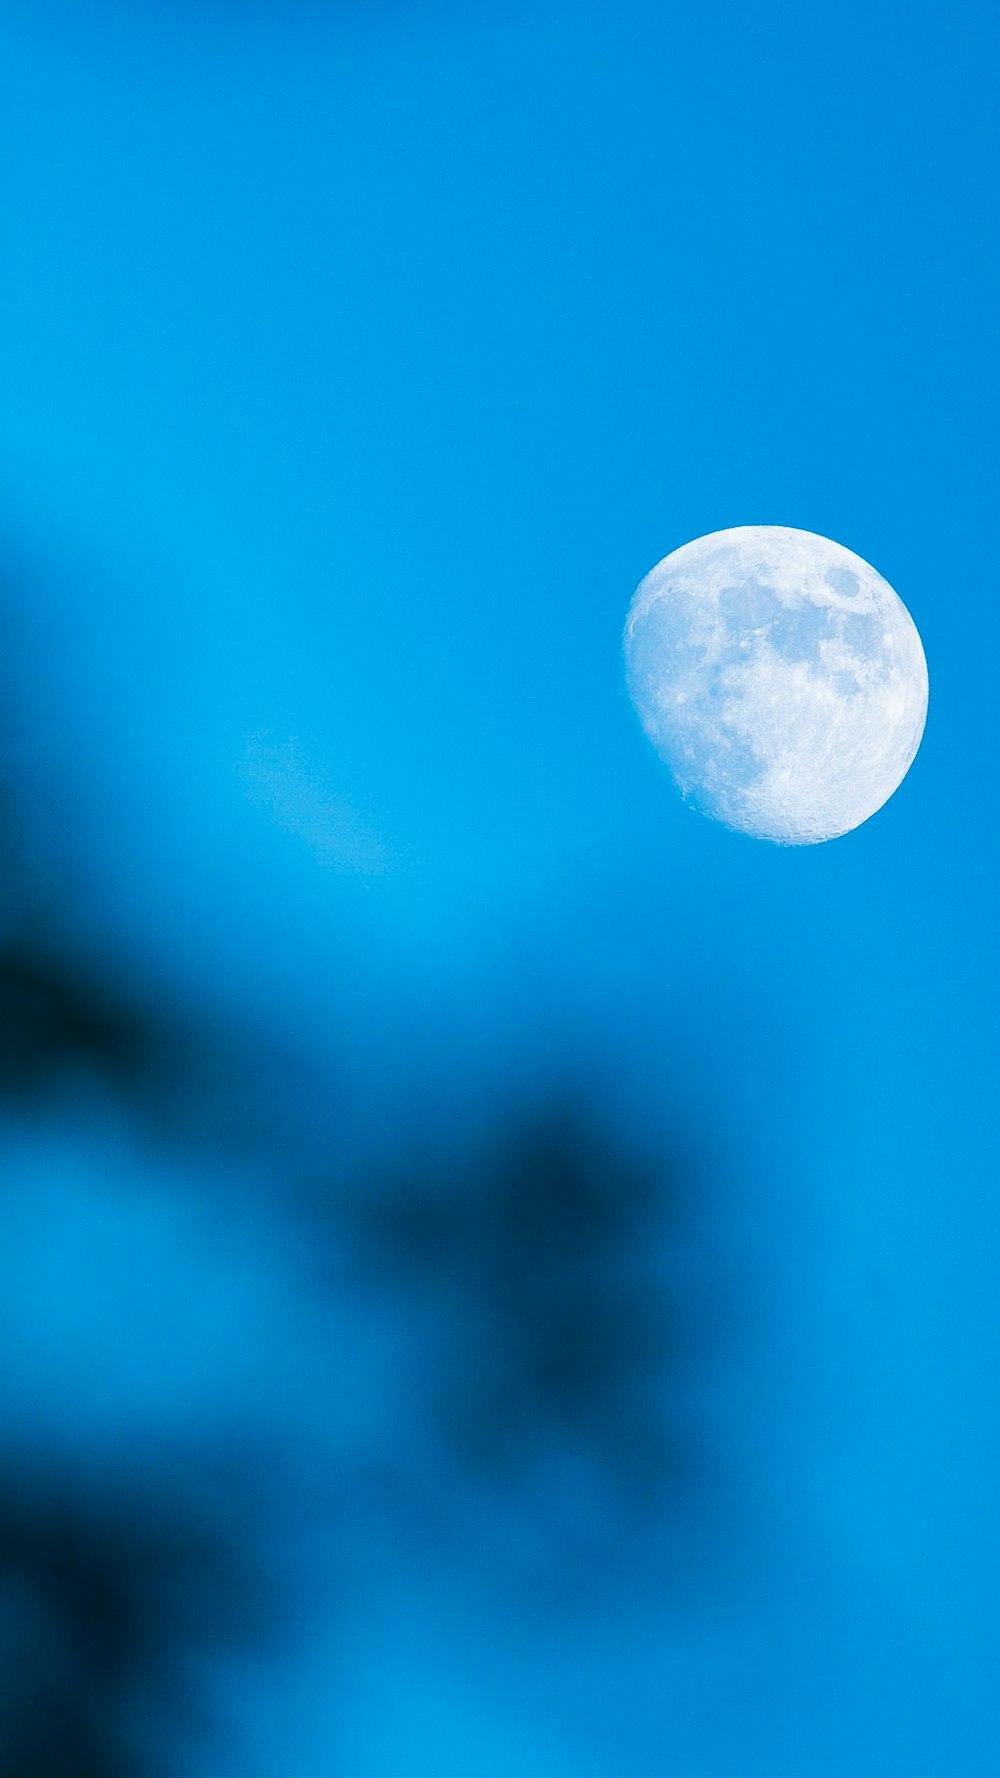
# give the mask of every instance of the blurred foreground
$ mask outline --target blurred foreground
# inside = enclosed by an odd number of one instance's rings
[[[61,909],[75,861],[48,875],[25,859],[16,813],[26,786],[9,785],[4,836],[10,906],[0,947],[0,1079],[4,1189],[0,1218],[4,1425],[0,1459],[0,1558],[4,1680],[0,1692],[0,1772],[7,1778],[136,1778],[198,1769],[278,1771],[248,1736],[235,1695],[302,1659],[318,1638],[330,1649],[316,1775],[351,1769],[336,1698],[373,1613],[459,1627],[466,1614],[488,1640],[578,1634],[644,1597],[678,1600],[708,1559],[722,1478],[696,1413],[697,1381],[723,1308],[703,1229],[698,1163],[687,1142],[655,1157],[611,1130],[589,1081],[560,1079],[487,1091],[474,1118],[450,1099],[447,1079],[390,1144],[365,1136],[379,1105],[352,1106],[350,1055],[276,1055],[258,1034],[124,980]]]

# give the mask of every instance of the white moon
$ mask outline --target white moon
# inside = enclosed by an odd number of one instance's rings
[[[812,844],[845,834],[877,811],[899,786],[918,750],[926,718],[929,676],[917,627],[897,594],[869,564],[843,546],[810,532],[778,526],[745,526],[703,536],[668,555],[641,581],[628,612],[624,641],[628,688],[645,730],[687,800],[728,827],[783,844]]]

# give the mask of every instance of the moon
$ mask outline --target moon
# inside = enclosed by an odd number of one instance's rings
[[[687,802],[731,829],[784,845],[816,844],[850,832],[881,808],[902,782],[918,750],[926,721],[928,677],[923,647],[910,614],[892,587],[861,556],[818,534],[783,526],[741,526],[702,536],[667,555],[643,578],[629,606],[624,637],[627,686],[644,729]]]

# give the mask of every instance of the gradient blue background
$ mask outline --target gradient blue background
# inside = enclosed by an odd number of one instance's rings
[[[505,1547],[501,1519],[459,1532],[454,1572],[374,1543],[362,1602],[345,1611],[310,1557],[307,1628],[271,1659],[221,1661],[206,1674],[224,1730],[212,1771],[312,1778],[993,1778],[997,1772],[997,821],[997,11],[984,5],[513,5],[5,0],[0,33],[0,461],[8,540],[32,569],[29,595],[8,598],[6,665],[34,850],[55,883],[81,946],[188,1007],[294,1040],[331,1069],[350,1059],[354,1149],[405,1146],[422,1116],[459,1129],[511,1092],[586,1072],[610,1122],[645,1144],[690,1123],[713,1155],[712,1234],[736,1309],[694,1394],[710,1440],[726,1450],[726,1534],[680,1591],[651,1585],[562,1620],[462,1587],[463,1548]],[[4,1257],[10,1438],[100,1468],[108,1449],[227,1415],[350,1450],[380,1413],[410,1437],[377,1324],[358,1432],[358,1334],[335,1377],[278,1246],[248,1225],[177,1223],[170,1183],[92,1108],[10,1124]],[[931,712],[918,760],[891,804],[853,835],[786,852],[725,833],[685,810],[643,739],[623,693],[619,635],[633,586],[660,556],[699,533],[741,523],[788,524],[828,534],[874,563],[912,610],[929,658]],[[135,1190],[94,1212],[85,1182],[117,1142]],[[204,1770],[195,1736],[176,1770]]]

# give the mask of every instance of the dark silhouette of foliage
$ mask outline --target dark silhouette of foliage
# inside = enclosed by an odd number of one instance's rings
[[[180,1501],[111,1493],[97,1498],[79,1485],[28,1487],[8,1479],[0,1488],[0,1597],[15,1617],[16,1632],[0,1690],[0,1778],[157,1778],[167,1767],[156,1750],[155,1724],[171,1727],[196,1711],[182,1672],[182,1660],[216,1638],[230,1642],[262,1633],[260,1602],[236,1553],[214,1518],[205,1522],[184,1511]]]
[[[64,1070],[86,1068],[124,1086],[135,1085],[156,1059],[162,1046],[154,1019],[148,1012],[126,1002],[114,988],[41,944],[10,938],[0,946],[0,1092],[17,1098],[36,1092]]]
[[[683,1365],[696,1332],[646,1263],[656,1237],[674,1216],[681,1187],[679,1163],[672,1178],[654,1181],[601,1139],[586,1114],[566,1108],[530,1120],[475,1157],[464,1174],[433,1182],[413,1181],[373,1195],[358,1211],[371,1268],[417,1292],[435,1332],[428,1347],[427,1395],[436,1400],[461,1455],[492,1474],[513,1476],[559,1447],[584,1455],[633,1506],[677,1481],[683,1441],[671,1421],[670,1380]]]

